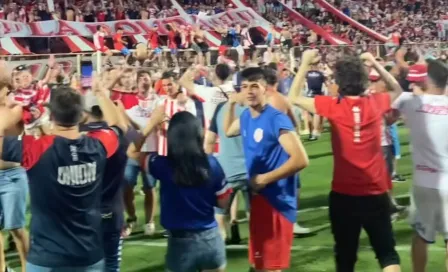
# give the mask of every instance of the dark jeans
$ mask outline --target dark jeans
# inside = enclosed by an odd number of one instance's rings
[[[365,196],[352,196],[331,192],[329,198],[329,211],[332,231],[335,242],[334,252],[335,250],[336,272],[353,272],[357,258],[357,252],[359,244],[360,233],[362,228],[366,231],[381,268],[400,263],[399,256],[395,249],[395,242],[390,215],[390,200],[387,193],[379,195]]]

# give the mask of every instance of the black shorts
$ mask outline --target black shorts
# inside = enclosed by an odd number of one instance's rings
[[[284,40],[282,43],[283,46],[288,48],[289,49],[293,47],[293,43],[292,39],[286,39],[288,40]]]
[[[199,54],[200,53],[207,53],[209,51],[209,47],[207,43],[205,42],[199,42],[201,43],[196,43],[192,45],[192,49],[197,53]]]
[[[331,227],[335,242],[336,271],[347,272],[354,272],[361,229],[364,229],[369,237],[370,243],[382,269],[391,265],[396,265],[400,263],[399,256],[395,249],[395,242],[390,215],[391,205],[390,199],[388,193],[384,193],[379,195],[359,196],[353,196],[331,192],[329,198],[329,211]]]

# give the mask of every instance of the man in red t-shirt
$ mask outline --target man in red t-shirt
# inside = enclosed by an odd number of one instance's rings
[[[125,45],[127,42],[123,40],[122,36],[123,34],[123,28],[119,27],[118,29],[117,27],[117,32],[113,37],[114,46],[115,50],[117,50],[121,52],[121,54],[125,57],[126,63],[131,54],[129,50]]]
[[[392,102],[401,94],[402,90],[398,82],[375,59],[370,53],[362,54],[361,59],[372,64],[389,87],[391,92],[365,95],[368,77],[363,63],[359,58],[352,56],[344,56],[337,61],[334,70],[335,81],[338,89],[339,97],[320,96],[313,98],[301,97],[301,92],[307,71],[317,56],[317,51],[311,50],[304,53],[301,66],[292,85],[289,97],[292,102],[305,110],[327,118],[331,124],[332,132],[332,145],[334,156],[334,168],[332,186],[329,202],[330,221],[335,242],[336,271],[353,272],[356,263],[360,232],[363,227],[370,239],[371,245],[383,270],[390,272],[400,271],[400,260],[395,248],[395,243],[390,216],[391,203],[388,194],[391,187],[391,179],[386,167],[381,146],[381,130],[384,114],[390,110]]]
[[[157,58],[157,59],[159,67],[161,66],[162,62],[162,50],[159,44],[159,35],[158,33],[159,29],[157,24],[154,24],[152,29],[151,27],[150,32],[148,40],[148,49],[152,51],[150,56],[149,58],[151,62]]]

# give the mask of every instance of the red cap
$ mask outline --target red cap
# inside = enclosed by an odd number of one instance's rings
[[[427,65],[423,64],[416,64],[409,67],[409,71],[407,76],[407,80],[410,82],[424,82],[427,78]]]
[[[372,68],[370,72],[368,77],[370,81],[376,81],[380,79],[380,74],[376,71],[377,70]]]

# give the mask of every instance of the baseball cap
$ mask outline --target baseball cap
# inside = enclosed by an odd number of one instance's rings
[[[410,82],[424,82],[427,78],[428,74],[427,73],[427,65],[423,64],[415,64],[409,67],[409,71],[406,79]]]
[[[380,79],[380,75],[377,71],[377,70],[372,68],[368,76],[368,79],[371,81],[376,81]]]

